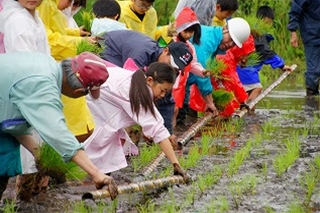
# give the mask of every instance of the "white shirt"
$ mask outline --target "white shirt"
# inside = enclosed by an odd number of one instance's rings
[[[50,50],[44,26],[36,10],[35,16],[32,16],[19,2],[12,0],[6,0],[2,2],[3,9],[0,13],[0,32],[4,34],[4,46],[7,53],[11,52],[24,51],[38,51],[50,55]]]

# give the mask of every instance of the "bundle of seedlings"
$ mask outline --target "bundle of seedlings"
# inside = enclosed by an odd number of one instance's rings
[[[20,189],[17,196],[22,200],[26,201],[30,201],[31,197],[40,193],[41,192],[45,192],[47,187],[42,188],[41,184],[45,178],[51,177],[51,186],[54,182],[56,184],[60,184],[64,183],[68,180],[75,180],[80,181],[84,180],[87,176],[86,172],[79,167],[73,162],[65,163],[62,158],[52,147],[45,143],[44,142],[36,152],[35,161],[38,172],[26,175],[22,175],[21,185],[19,187]]]
[[[246,56],[245,65],[246,66],[253,66],[259,64],[260,60],[260,55],[255,51]]]
[[[83,23],[84,30],[88,32],[91,32],[92,20],[93,22],[94,17],[93,13],[90,11],[82,11],[81,14],[81,16]]]
[[[214,56],[214,58],[211,57],[207,60],[206,65],[206,70],[211,72],[209,74],[217,80],[221,80],[226,78],[221,75],[221,74],[223,70],[225,70],[227,66],[222,60],[217,60]]]
[[[212,97],[214,101],[215,105],[218,110],[223,111],[226,105],[230,103],[234,98],[234,96],[233,92],[226,91],[225,89],[217,89],[212,91]]]
[[[78,55],[83,52],[90,52],[99,56],[100,54],[104,49],[104,47],[103,47],[98,43],[93,43],[95,44],[88,42],[90,41],[84,40],[82,40],[82,41],[78,43],[77,48],[77,55]]]
[[[253,14],[248,16],[243,17],[248,23],[250,27],[251,31],[251,35],[256,38],[261,36],[264,34],[274,34],[272,24],[269,23],[263,20],[262,18],[258,17],[257,17]]]

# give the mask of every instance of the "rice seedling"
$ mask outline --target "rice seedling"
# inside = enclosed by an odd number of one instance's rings
[[[257,65],[260,61],[260,55],[256,52],[255,51],[246,56],[246,62],[245,66],[252,66]]]
[[[213,213],[217,212],[221,213],[225,213],[229,212],[229,204],[228,200],[224,197],[223,196],[219,196],[216,200],[211,200],[209,204],[206,205],[206,208],[208,212]]]
[[[251,148],[251,143],[249,140],[244,147],[239,150],[235,152],[233,158],[229,161],[228,166],[228,168],[227,173],[229,177],[233,176],[238,170],[239,168],[243,163],[245,159],[249,156]]]
[[[78,55],[83,52],[89,52],[93,53],[97,55],[101,55],[100,54],[104,49],[104,47],[100,46],[101,45],[97,43],[95,44],[88,42],[90,41],[85,40],[81,40],[77,45],[77,55]]]
[[[218,60],[215,58],[210,57],[207,61],[206,64],[206,70],[210,71],[210,75],[216,79],[224,79],[226,78],[221,76],[222,71],[226,69],[227,67],[227,66],[222,60]]]
[[[183,168],[186,169],[190,168],[195,166],[197,162],[201,159],[202,155],[199,152],[199,147],[196,143],[193,147],[191,147],[189,152],[186,158],[180,158],[180,163]]]
[[[143,146],[139,148],[139,155],[137,156],[133,156],[130,158],[131,162],[134,172],[136,172],[140,169],[144,168],[146,166],[159,154],[161,150],[160,146],[156,145],[158,146]]]
[[[288,210],[287,212],[290,213],[307,213],[306,209],[300,204],[298,203],[293,203],[289,205]]]
[[[273,208],[270,206],[266,206],[263,208],[264,212],[265,213],[274,213],[275,212]]]
[[[39,150],[36,154],[36,163],[38,171],[38,173],[45,175],[48,175],[55,179],[58,183],[62,183],[66,181],[67,180],[78,180],[80,181],[84,179],[87,175],[82,169],[73,162],[71,162],[65,163],[62,159],[60,155],[50,146],[48,144],[44,143],[45,144],[41,145]]]
[[[293,138],[286,139],[285,142],[286,149],[285,150],[282,154],[276,156],[273,162],[273,165],[274,169],[279,177],[289,168],[289,166],[295,162],[298,157],[299,159],[300,146],[300,142],[297,133],[295,132],[293,136]]]
[[[2,207],[4,208],[0,207],[0,212],[7,213],[13,213],[18,211],[17,208],[16,201],[15,199],[9,200],[10,199],[5,199],[3,203],[4,203],[4,207]]]
[[[306,172],[299,180],[300,184],[305,192],[306,194],[305,206],[309,206],[310,200],[311,202],[311,197],[317,184],[317,179],[316,175],[312,172]]]
[[[91,32],[92,21],[94,17],[93,13],[91,12],[93,11],[81,11],[81,15],[83,26],[85,31],[90,32]]]
[[[149,200],[146,203],[142,204],[138,204],[136,207],[137,211],[140,213],[151,213],[155,212],[155,209],[156,205],[153,201]]]
[[[215,105],[219,110],[223,110],[227,104],[228,104],[234,99],[234,95],[233,92],[230,92],[223,89],[212,90],[212,97],[214,101]]]

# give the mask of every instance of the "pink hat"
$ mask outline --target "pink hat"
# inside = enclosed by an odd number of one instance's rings
[[[89,93],[93,99],[98,99],[100,95],[100,85],[102,85],[107,79],[109,75],[105,63],[105,61],[94,54],[89,52],[84,52],[78,55],[78,56],[71,59],[72,68],[82,85],[89,90]]]
[[[197,18],[196,14],[192,9],[188,7],[184,7],[181,11],[177,17],[175,21],[176,23],[176,29],[177,33],[179,33],[195,24],[200,24],[199,20]]]

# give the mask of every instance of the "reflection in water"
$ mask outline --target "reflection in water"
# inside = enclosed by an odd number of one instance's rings
[[[319,109],[319,96],[312,96],[310,97],[306,97],[305,99],[306,111],[314,111],[314,110],[318,111]]]

